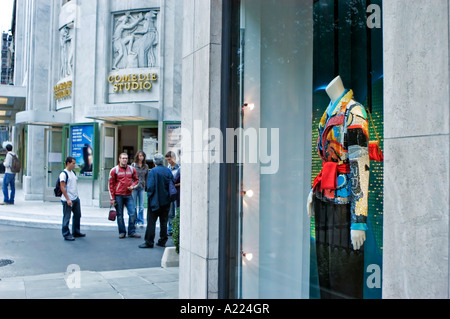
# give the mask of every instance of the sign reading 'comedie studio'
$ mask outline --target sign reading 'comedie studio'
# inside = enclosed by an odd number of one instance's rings
[[[130,91],[143,91],[141,90],[150,91],[153,86],[152,82],[158,81],[158,77],[156,73],[150,73],[146,74],[142,73],[140,74],[116,75],[110,75],[108,78],[108,82],[113,86],[112,90],[113,92]]]

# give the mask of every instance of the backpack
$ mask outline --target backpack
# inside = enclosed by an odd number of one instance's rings
[[[60,179],[59,176],[56,182],[56,185],[54,189],[54,193],[55,197],[61,197],[62,195],[62,191],[60,187]],[[63,171],[66,175],[66,186],[69,178],[68,174],[64,169]]]
[[[117,179],[117,175],[119,172],[119,165],[115,166],[116,181]],[[130,167],[132,175],[133,173],[133,168],[134,170],[133,166],[127,165],[126,172],[127,170],[127,168]]]
[[[117,183],[117,176],[119,172],[119,165],[118,165],[114,167],[115,171],[115,180]],[[126,167],[125,174],[127,171],[128,167],[130,168],[132,175],[133,173],[133,168],[134,170],[133,166],[127,165],[127,169]]]
[[[21,169],[21,164],[19,160],[16,155],[10,154],[12,157],[11,165],[10,168],[12,173],[19,173]]]

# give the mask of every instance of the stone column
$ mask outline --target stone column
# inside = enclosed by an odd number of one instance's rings
[[[20,8],[24,11],[24,19],[28,21],[29,25],[25,38],[25,49],[29,50],[27,62],[27,74],[26,81],[27,93],[26,110],[32,110],[36,112],[43,111],[48,111],[51,104],[52,90],[51,84],[48,80],[51,76],[51,29],[52,23],[53,5],[47,1],[40,0],[34,2],[33,6],[30,6],[28,0],[25,7]],[[28,148],[27,155],[27,169],[24,181],[25,199],[30,200],[43,199],[45,188],[45,158],[44,150],[45,136],[44,128],[40,126],[28,125],[27,144]]]
[[[180,269],[179,294],[180,298],[218,298],[218,264],[219,170],[219,164],[208,164],[203,155],[208,156],[207,141],[202,141],[203,131],[211,127],[220,128],[220,100],[222,0],[183,0],[184,9],[183,38],[182,128],[191,135],[189,139],[187,134],[183,135],[182,180],[180,234]],[[189,143],[191,147],[187,149]]]
[[[400,0],[396,1],[383,1],[384,73],[384,128],[385,164],[383,266],[383,298],[449,298],[449,263],[448,259],[449,241],[449,68],[449,4],[447,0]]]

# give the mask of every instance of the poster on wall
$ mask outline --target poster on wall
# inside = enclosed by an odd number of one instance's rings
[[[175,153],[176,157],[176,161],[177,163],[181,163],[180,159],[181,155],[181,124],[168,124],[170,125],[166,125],[166,143],[165,148],[166,152],[171,151]]]
[[[152,137],[148,137],[143,139],[143,150],[146,155],[147,153],[147,158],[153,158],[153,157],[157,152],[157,146],[158,142],[156,138]]]
[[[89,177],[93,176],[93,152],[94,130],[94,125],[81,125],[79,126],[72,126],[70,134],[71,143],[70,156],[74,157],[76,161],[76,166],[75,171],[78,176],[82,176]]]

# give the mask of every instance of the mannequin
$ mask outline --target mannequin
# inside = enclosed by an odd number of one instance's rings
[[[322,161],[323,168],[319,175],[315,178],[312,189],[308,197],[307,209],[309,217],[316,216],[316,244],[319,272],[319,280],[322,298],[362,298],[363,280],[363,245],[365,241],[366,224],[370,166],[368,154],[368,128],[367,115],[364,107],[353,99],[353,91],[345,89],[341,77],[338,76],[327,85],[326,91],[331,101],[318,126],[319,134],[317,148]]]
[[[327,95],[329,96],[332,103],[336,102],[337,99],[344,93],[345,89],[342,80],[340,76],[338,76],[332,80],[326,88]]]
[[[335,103],[340,96],[345,92],[345,89],[341,78],[342,77],[338,76],[332,80],[325,89],[332,103]],[[366,238],[365,231],[361,230],[351,230],[351,241],[354,249],[358,251],[363,244]],[[313,193],[312,189],[308,197],[307,206],[308,215],[310,218],[314,215],[312,213]]]

